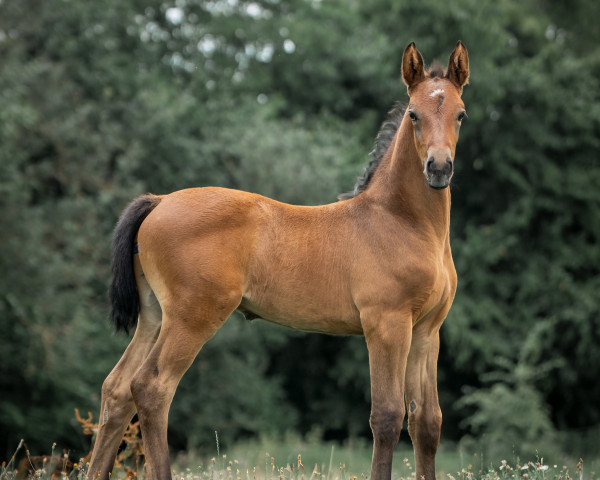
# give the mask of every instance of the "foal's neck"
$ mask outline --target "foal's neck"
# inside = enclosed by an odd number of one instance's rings
[[[423,171],[423,163],[418,154],[414,144],[413,131],[409,121],[405,116],[381,164],[377,169],[373,177],[371,186],[363,194],[374,202],[381,205],[392,214],[403,218],[416,228],[433,229],[436,237],[445,242],[448,238],[450,219],[450,187],[438,191],[428,186]]]

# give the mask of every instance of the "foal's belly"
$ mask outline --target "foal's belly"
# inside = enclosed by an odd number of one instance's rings
[[[363,331],[360,320],[359,312],[349,299],[345,302],[340,298],[330,298],[322,293],[318,295],[313,291],[304,295],[298,291],[287,295],[277,289],[273,289],[259,298],[255,298],[250,294],[244,296],[238,310],[244,314],[249,321],[258,318],[280,325],[297,330],[338,335],[362,335]]]

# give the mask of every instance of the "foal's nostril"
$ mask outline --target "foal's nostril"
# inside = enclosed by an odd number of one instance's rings
[[[439,164],[441,163],[436,164],[434,157],[429,157],[426,162],[425,167],[426,165],[426,171],[430,173],[447,173],[452,172],[453,166],[453,160],[449,157],[446,158],[445,164]]]

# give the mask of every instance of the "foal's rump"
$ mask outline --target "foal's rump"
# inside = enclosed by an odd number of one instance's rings
[[[234,303],[232,310],[241,300],[244,273],[255,238],[255,230],[252,226],[253,207],[257,196],[249,193],[219,188],[196,188],[183,190],[161,197],[161,202],[146,218],[139,229],[137,238],[140,259],[144,275],[162,306],[168,304],[184,309],[186,303],[194,303],[199,296],[211,298],[217,303],[223,303],[224,310]]]

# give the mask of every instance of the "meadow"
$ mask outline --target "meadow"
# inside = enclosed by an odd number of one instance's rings
[[[229,448],[221,449],[217,432],[215,432],[214,452],[179,452],[173,459],[173,480],[368,480],[371,456],[371,444],[362,438],[341,443],[320,441],[320,431],[303,437],[291,432],[279,438],[267,437],[237,442]],[[479,453],[467,452],[459,445],[443,441],[437,456],[437,480],[599,480],[600,458],[589,461],[563,456],[547,459],[541,456],[533,459],[490,459]],[[51,446],[49,455],[38,455],[29,451],[25,442],[21,441],[11,459],[2,463],[0,480],[30,480],[85,479],[90,455],[76,461],[71,453],[60,449],[55,443]],[[129,429],[115,465],[112,479],[146,479],[143,449],[137,424]],[[415,480],[412,445],[404,438],[395,450],[392,480]]]

